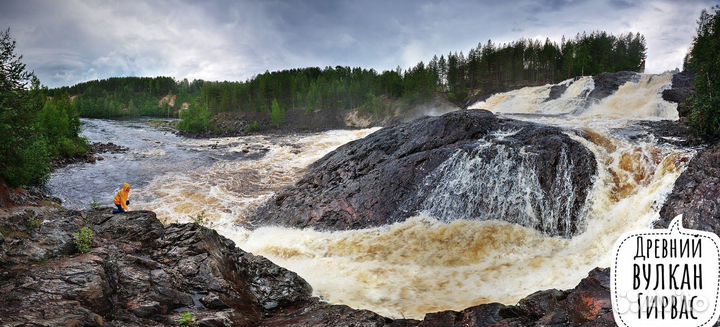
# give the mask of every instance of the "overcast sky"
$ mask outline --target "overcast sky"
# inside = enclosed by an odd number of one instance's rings
[[[163,0],[141,1],[74,1],[0,0],[0,27],[9,27],[28,66],[48,86],[68,85],[87,80],[117,76],[172,76],[178,78],[217,80],[244,80],[264,71],[296,67],[349,65],[386,70],[399,66],[406,68],[435,54],[461,50],[465,53],[472,47],[491,39],[497,42],[505,42],[523,37],[560,39],[583,31],[604,30],[614,33],[639,32],[646,36],[648,45],[647,72],[661,72],[679,67],[694,35],[696,20],[701,10],[719,2],[702,0],[648,1],[614,0],[608,1],[538,0],[516,1],[362,1],[201,1]]]

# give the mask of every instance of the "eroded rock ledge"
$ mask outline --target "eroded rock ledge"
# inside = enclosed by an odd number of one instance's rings
[[[144,211],[112,216],[107,210],[87,211],[37,208],[12,214],[6,211],[0,219],[0,318],[0,326],[176,326],[182,311],[194,312],[198,326],[486,326],[525,326],[545,324],[608,326],[611,320],[607,270],[595,270],[572,291],[551,290],[535,293],[514,306],[487,304],[456,312],[449,311],[427,315],[423,321],[389,319],[365,310],[356,310],[343,305],[331,305],[311,296],[311,287],[295,273],[277,266],[265,258],[245,252],[213,230],[192,224],[175,224],[164,226],[157,220],[154,213]],[[95,231],[92,251],[84,254],[78,253],[72,237],[83,225]]]

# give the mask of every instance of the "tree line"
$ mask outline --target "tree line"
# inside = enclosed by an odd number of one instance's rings
[[[177,81],[169,77],[144,78],[140,77],[113,78],[87,82],[51,90],[51,94],[64,93],[78,96],[76,100],[79,111],[83,117],[160,116],[175,116],[181,103],[187,103],[191,109],[184,115],[196,129],[207,128],[206,117],[222,112],[266,112],[277,118],[274,122],[289,123],[280,117],[286,110],[323,111],[331,112],[358,109],[377,115],[384,115],[388,101],[402,109],[427,100],[435,94],[442,94],[452,101],[462,106],[472,95],[493,93],[520,86],[553,83],[578,76],[625,70],[641,72],[646,54],[645,38],[641,35],[630,33],[616,36],[603,32],[581,33],[559,42],[524,39],[508,43],[496,44],[491,41],[480,44],[466,55],[462,52],[436,56],[426,63],[422,62],[405,70],[398,69],[379,72],[372,69],[344,67],[314,67],[265,72],[245,81],[235,82],[231,81],[215,82],[201,80]],[[175,105],[170,109],[167,102],[158,102],[165,95],[176,96]]]
[[[85,154],[89,149],[86,140],[78,136],[80,131],[80,113],[68,95],[53,97],[49,96],[49,91],[41,86],[39,80],[27,70],[21,56],[15,53],[16,42],[10,37],[9,29],[0,33],[0,141],[0,182],[4,181],[11,186],[20,186],[44,183],[50,172],[52,160],[57,157],[73,157]]]
[[[694,77],[695,95],[690,99],[691,103],[690,125],[694,132],[700,136],[710,139],[720,138],[720,6],[715,6],[709,11],[703,10],[698,21],[697,33],[695,37],[690,50],[685,59],[684,69],[693,73]]]

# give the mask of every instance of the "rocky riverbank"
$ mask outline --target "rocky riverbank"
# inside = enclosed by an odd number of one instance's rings
[[[720,143],[716,143],[701,150],[690,162],[687,168],[675,183],[674,189],[665,202],[660,213],[660,218],[655,225],[659,228],[667,228],[672,219],[678,215],[683,213],[683,224],[685,228],[702,230],[720,234]]]
[[[74,157],[59,157],[54,159],[52,163],[53,169],[58,169],[76,163],[94,163],[99,160],[103,160],[103,157],[99,154],[108,153],[123,153],[127,152],[128,148],[123,146],[108,142],[106,143],[93,143],[91,144],[88,152],[80,156]]]
[[[517,305],[487,304],[469,308],[461,312],[451,311],[429,314],[422,321],[385,318],[366,310],[355,310],[346,306],[329,304],[311,295],[311,287],[294,273],[275,265],[266,259],[243,251],[213,230],[193,224],[175,224],[163,226],[152,212],[143,211],[117,215],[108,214],[109,210],[76,211],[45,207],[27,207],[26,210],[3,210],[0,219],[0,293],[0,326],[176,326],[184,314],[193,317],[197,326],[488,326],[524,326],[539,325],[612,326],[607,270],[595,270],[574,289],[566,291],[550,290],[532,294]],[[83,226],[93,230],[92,249],[87,253],[79,253],[74,236]]]

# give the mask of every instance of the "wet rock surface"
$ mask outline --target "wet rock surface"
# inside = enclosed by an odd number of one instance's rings
[[[463,110],[436,117],[426,117],[412,122],[384,128],[360,140],[349,143],[330,153],[312,165],[305,177],[294,186],[278,194],[259,209],[254,225],[268,224],[336,230],[353,229],[383,225],[404,220],[420,211],[443,175],[433,173],[444,162],[457,153],[490,161],[503,155],[498,148],[522,149],[525,157],[513,157],[511,165],[527,159],[545,199],[567,201],[568,197],[559,196],[557,184],[561,178],[569,179],[575,197],[564,213],[571,217],[571,223],[540,221],[532,226],[546,233],[558,235],[569,235],[578,230],[581,211],[596,168],[595,158],[591,152],[565,134],[561,129],[508,119],[502,119],[485,110]],[[478,204],[462,214],[473,217],[497,209],[478,199]],[[561,165],[564,159],[573,161],[567,177],[560,177],[557,173],[566,171]],[[490,151],[477,151],[486,139],[495,143]],[[486,190],[481,189],[462,196],[481,198]],[[560,203],[547,203],[547,206],[556,207]],[[552,231],[542,226],[554,226]]]
[[[660,212],[660,219],[654,224],[658,228],[667,228],[672,219],[679,214],[683,214],[683,226],[687,228],[708,231],[720,234],[720,143],[715,143],[700,151],[690,162],[687,168],[676,181],[672,192],[667,198]]]
[[[564,92],[566,91],[569,86],[569,84],[554,84],[550,89],[550,91],[547,99],[544,100],[544,102],[557,99],[561,97]]]
[[[619,87],[628,82],[636,82],[640,80],[640,76],[637,72],[621,71],[623,72],[604,73],[593,76],[594,88],[587,97],[590,99],[600,100],[615,93],[619,88]]]
[[[122,146],[109,142],[104,143],[100,142],[96,142],[91,145],[92,152],[97,154],[104,153],[124,153],[128,151],[128,147]]]
[[[99,160],[104,160],[99,154],[106,153],[124,153],[128,151],[127,147],[122,146],[109,142],[105,143],[101,143],[92,143],[88,152],[82,155],[74,157],[58,157],[53,160],[52,165],[55,170],[72,164],[81,163],[94,163]]]
[[[687,102],[688,98],[695,94],[694,83],[694,77],[692,73],[685,71],[673,75],[671,88],[663,91],[662,96],[664,100],[676,103],[678,104],[677,110],[681,121],[686,122],[689,118],[691,108]]]
[[[531,326],[553,325],[572,326],[612,326],[608,285],[608,270],[596,269],[573,290],[564,291],[552,290],[536,292],[513,307],[495,303],[476,306],[459,312],[449,311],[428,314],[422,321],[386,318],[366,310],[358,310],[342,305],[331,305],[311,296],[311,287],[294,273],[275,265],[267,259],[243,251],[235,247],[234,243],[211,230],[194,224],[174,224],[164,227],[152,212],[140,211],[117,215],[108,214],[108,209],[89,211],[73,211],[55,208],[34,208],[0,216],[0,293],[0,326],[176,326],[183,312],[192,312],[198,326],[297,326],[301,327],[338,326],[374,327],[431,326]],[[92,251],[80,255],[75,247],[74,234],[83,226],[91,227],[95,233]]]

